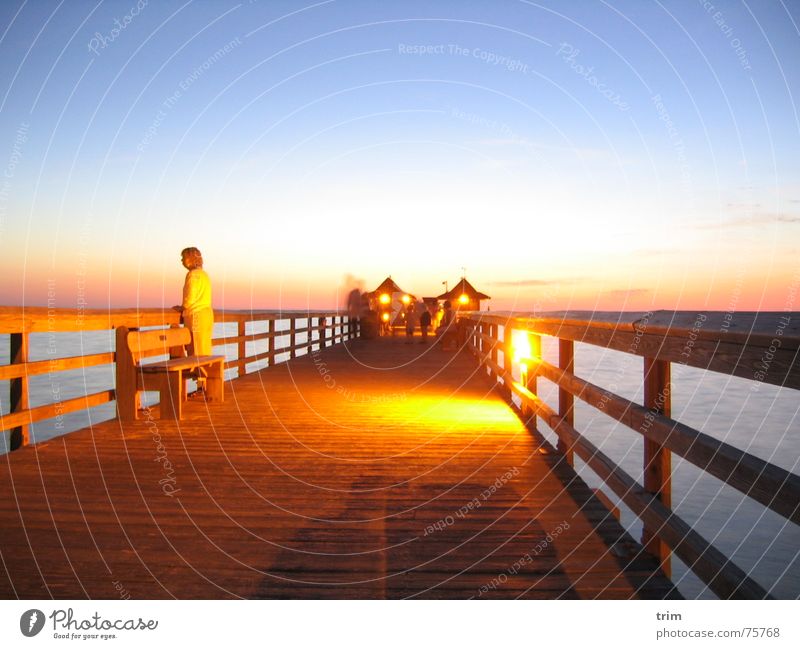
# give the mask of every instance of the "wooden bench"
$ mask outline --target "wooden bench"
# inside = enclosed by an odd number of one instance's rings
[[[179,421],[182,417],[183,403],[187,396],[186,383],[190,372],[203,368],[206,373],[206,397],[209,401],[220,402],[224,401],[224,356],[186,356],[185,346],[191,342],[191,331],[186,327],[143,331],[132,330],[119,326],[116,330],[116,398],[118,415],[121,420],[135,420],[139,417],[141,391],[159,391],[161,417],[169,416]],[[142,364],[142,358],[169,355],[169,360]]]

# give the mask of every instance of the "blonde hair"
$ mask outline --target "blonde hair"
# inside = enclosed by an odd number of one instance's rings
[[[198,248],[194,247],[187,247],[181,251],[181,256],[187,256],[187,260],[191,269],[202,268],[203,266],[203,260],[202,255]]]

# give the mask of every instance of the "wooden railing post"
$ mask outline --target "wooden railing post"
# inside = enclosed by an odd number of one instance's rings
[[[29,408],[28,380],[27,376],[10,379],[10,413],[23,411]],[[29,340],[28,333],[10,333],[10,364],[25,364],[28,360],[28,351]],[[25,424],[11,429],[10,436],[9,450],[14,450],[30,443],[29,425]]]
[[[312,341],[313,336],[312,317],[309,315],[307,319],[307,325],[306,329],[307,343],[306,350],[307,348],[307,354],[311,354],[313,345],[313,339]]]
[[[326,317],[319,317],[318,320],[318,341],[320,351],[326,347],[325,337],[326,339]]]
[[[561,420],[571,426],[574,426],[574,397],[571,392],[562,387],[559,387],[559,416]],[[571,374],[574,374],[574,342],[571,340],[559,339],[559,368]],[[574,466],[574,453],[563,440],[559,437],[557,445],[557,450],[564,455],[566,460],[569,465]]]
[[[503,362],[503,366],[505,375],[503,379],[504,383],[504,386],[509,393],[512,394],[511,384],[513,380],[513,349],[512,345],[513,331],[510,324],[506,323],[504,326],[503,351],[504,355]]]
[[[466,347],[468,352],[474,357],[480,359],[481,349],[480,333],[483,325],[470,318],[464,320],[467,327]]]
[[[289,318],[290,322],[290,359],[296,358],[296,319],[293,315]]]
[[[170,358],[183,358],[187,354],[185,347],[181,345],[169,348],[169,354]],[[170,324],[169,327],[171,329],[179,328],[182,326],[179,324]],[[213,345],[213,338],[212,343]]]
[[[537,395],[537,375],[535,370],[531,371],[530,365],[522,358],[520,361],[520,379],[525,388],[534,395]],[[536,359],[541,358],[541,336],[530,332],[526,332],[531,358]],[[524,417],[529,418],[526,422],[529,427],[536,431],[536,416],[534,411],[526,405],[523,400],[522,407],[522,412]]]
[[[499,334],[499,329],[497,324],[491,324],[489,328],[490,328],[490,335],[492,339],[491,358],[496,367],[498,360]]]
[[[239,339],[238,344],[238,356],[237,360],[238,376],[241,377],[246,374],[246,365],[245,361],[246,355],[246,342],[245,338],[246,332],[246,323],[243,319],[237,322],[237,330]]]
[[[660,444],[645,437],[643,441],[644,489],[650,493],[666,507],[671,509],[671,452]],[[654,414],[659,414],[669,417],[671,412],[671,381],[670,362],[644,357],[644,406]],[[660,559],[665,575],[671,576],[670,554],[669,547],[655,535],[657,531],[643,526],[642,543],[648,552]]]
[[[276,327],[274,318],[270,318],[268,321],[268,332],[269,336],[267,339],[267,367],[271,366],[275,364],[275,351],[276,347],[275,336]]]

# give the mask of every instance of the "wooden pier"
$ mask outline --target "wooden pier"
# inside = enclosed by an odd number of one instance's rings
[[[706,581],[722,596],[763,598],[769,595],[671,515],[665,487],[670,452],[702,457],[711,442],[702,437],[690,452],[678,441],[664,440],[646,453],[660,461],[648,494],[630,483],[601,453],[588,462],[611,486],[629,489],[623,498],[653,533],[647,551],[622,528],[607,506],[572,470],[572,454],[586,457],[592,450],[572,426],[570,395],[586,398],[587,385],[571,385],[570,345],[562,344],[562,372],[533,362],[533,380],[521,383],[513,378],[511,332],[519,328],[531,336],[548,335],[548,323],[505,319],[506,335],[499,337],[500,320],[470,314],[461,319],[461,351],[453,353],[401,337],[363,340],[353,336],[345,318],[319,313],[290,319],[288,330],[275,327],[283,316],[270,313],[268,333],[250,334],[244,323],[258,316],[224,316],[240,323],[238,336],[214,342],[239,344],[240,357],[227,363],[242,376],[227,382],[224,404],[188,401],[182,421],[158,417],[157,407],[136,421],[114,420],[7,453],[0,464],[0,595],[6,598],[499,598],[579,599],[678,598],[660,542],[687,557],[696,551],[700,577],[719,567]],[[729,483],[740,487],[756,471],[750,495],[797,523],[797,477],[721,444],[709,472],[729,472]],[[161,314],[98,316],[93,328],[174,323]],[[547,375],[563,389],[558,414],[536,399],[535,376]],[[27,369],[46,370],[18,353],[0,373],[19,395]],[[26,409],[18,398],[4,428],[51,414],[46,408]],[[549,332],[564,341],[589,338],[576,321]],[[556,450],[536,430],[537,416],[548,422],[562,440]],[[624,345],[637,330],[611,326],[607,346]],[[247,341],[268,340],[266,353],[245,356]],[[658,439],[667,418],[661,402],[650,437]],[[794,381],[796,349],[788,367],[784,355],[777,362]],[[15,335],[25,337],[44,322],[33,318]],[[677,337],[677,330],[662,332],[654,321],[647,336]],[[268,368],[245,374],[248,363],[266,358]],[[110,362],[105,354],[84,357],[93,365]],[[610,412],[629,417],[648,413],[623,414],[612,394]],[[278,336],[290,336],[290,345],[277,349]],[[522,411],[512,403],[512,393],[522,397]],[[643,340],[641,352],[659,355]],[[772,500],[758,494],[775,486]],[[731,373],[742,372],[741,354]],[[281,353],[294,358],[276,364]]]

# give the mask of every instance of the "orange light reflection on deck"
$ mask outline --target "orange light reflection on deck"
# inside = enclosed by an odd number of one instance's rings
[[[393,395],[392,399],[362,402],[358,405],[366,409],[371,407],[390,410],[393,424],[387,433],[395,434],[398,428],[405,434],[422,435],[427,438],[441,434],[448,435],[492,435],[499,434],[505,436],[516,433],[525,434],[525,429],[519,419],[506,403],[493,399],[481,399],[479,394],[473,398],[455,397],[443,392],[440,397],[432,396]]]

